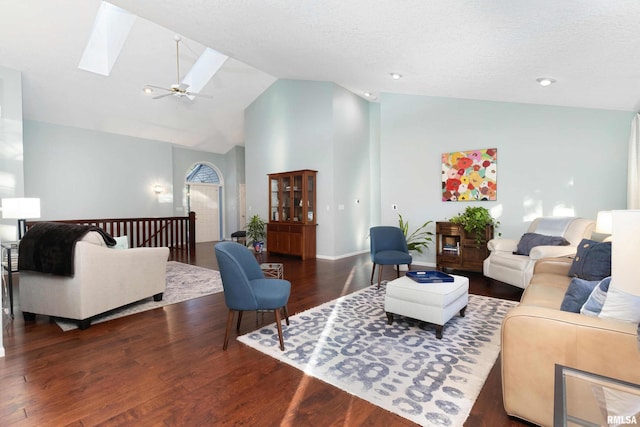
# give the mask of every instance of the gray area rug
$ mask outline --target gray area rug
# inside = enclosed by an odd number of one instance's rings
[[[160,307],[223,291],[221,276],[218,271],[173,261],[169,261],[167,265],[166,288],[162,301],[153,301],[152,297],[108,312],[95,318],[91,323],[94,324]],[[56,323],[65,331],[77,329],[77,323],[62,319],[56,319]]]
[[[456,316],[445,325],[442,340],[435,339],[435,326],[396,315],[392,325],[388,325],[384,309],[385,285],[378,289],[372,286],[290,317],[290,326],[283,325],[285,352],[280,351],[275,323],[240,337],[240,341],[321,380],[421,425],[430,426],[462,426],[499,354],[501,321],[507,310],[518,303],[484,296],[470,295],[465,318]]]

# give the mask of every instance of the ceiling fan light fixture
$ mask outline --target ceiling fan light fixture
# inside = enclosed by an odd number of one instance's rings
[[[551,85],[556,82],[556,80],[552,78],[548,77],[539,77],[541,78],[537,78],[536,80],[541,86],[546,87]]]

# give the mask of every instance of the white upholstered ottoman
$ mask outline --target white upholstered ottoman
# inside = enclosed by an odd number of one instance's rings
[[[388,324],[392,324],[394,314],[428,322],[436,325],[436,337],[441,340],[443,325],[448,322],[458,311],[463,318],[468,301],[469,278],[462,276],[452,275],[454,282],[432,283],[419,283],[408,277],[402,277],[389,282],[386,286],[385,309],[388,320]]]

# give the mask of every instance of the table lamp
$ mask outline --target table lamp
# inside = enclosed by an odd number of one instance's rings
[[[26,232],[26,219],[31,219],[40,218],[40,198],[2,198],[2,217],[5,219],[18,219],[18,236],[20,241]]]

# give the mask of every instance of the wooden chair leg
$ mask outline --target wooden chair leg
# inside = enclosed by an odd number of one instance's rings
[[[282,309],[285,317],[285,321],[287,326],[289,326],[290,325],[288,313],[287,306],[285,305]]]
[[[397,277],[398,279],[400,276],[400,265],[396,265]]]
[[[377,289],[381,288],[380,287],[381,280],[382,274],[383,266],[384,265],[380,264],[378,270],[379,268],[378,277],[378,282]]]
[[[373,264],[371,276],[370,284],[374,284],[373,283],[374,274],[376,265],[374,262]]]
[[[244,312],[240,311],[238,313],[238,318],[236,328],[236,332],[238,332],[240,331],[240,327],[243,313]]]
[[[226,329],[223,347],[223,350],[226,350],[228,345],[230,331],[232,326],[234,313],[233,310],[229,309]]]
[[[280,309],[275,309],[274,311],[276,320],[276,324],[277,326],[280,345],[280,349],[284,352],[284,345],[282,327],[281,322]]]

